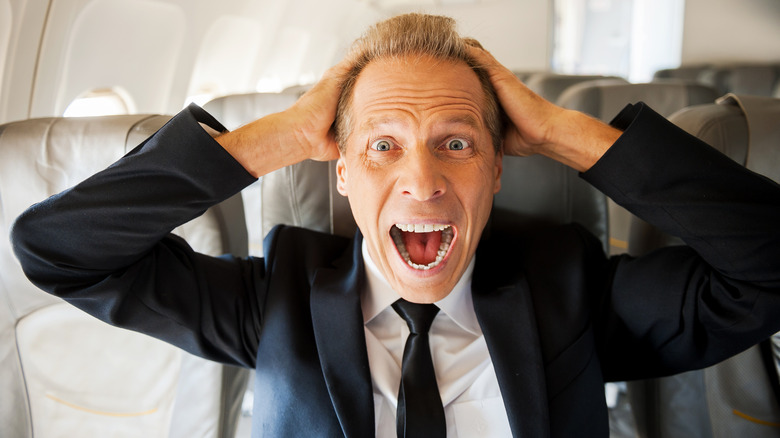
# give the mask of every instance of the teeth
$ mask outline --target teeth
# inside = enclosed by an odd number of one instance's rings
[[[408,265],[418,270],[428,270],[437,266],[444,258],[450,246],[453,236],[453,232],[450,225],[438,224],[396,224],[395,228],[390,232],[392,237],[400,254]],[[406,248],[400,233],[395,229],[405,232],[413,232],[417,233],[424,232],[435,232],[442,231],[442,240],[435,260],[427,265],[420,265],[415,263],[410,260],[410,256]]]
[[[414,232],[418,233],[427,232],[442,231],[450,227],[450,225],[438,224],[396,224],[395,226],[402,231],[407,232]]]

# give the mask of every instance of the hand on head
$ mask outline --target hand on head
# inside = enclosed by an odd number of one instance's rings
[[[339,158],[338,148],[332,128],[336,115],[336,110],[344,78],[353,65],[351,57],[346,57],[337,64],[326,71],[320,81],[304,94],[287,112],[296,125],[295,129],[298,133],[299,141],[309,149],[309,158],[318,161],[327,161]]]
[[[545,155],[581,171],[589,169],[619,136],[620,132],[583,114],[556,106],[532,92],[508,69],[499,63],[492,55],[475,44],[468,47],[468,52],[487,73],[509,121],[504,136],[503,152],[508,155],[526,156],[536,154]],[[344,79],[354,65],[354,57],[348,56],[324,74],[323,78],[291,107],[285,111],[265,117],[217,139],[252,175],[259,176],[284,166],[308,159],[324,161],[339,158],[339,153],[333,130],[333,126]]]
[[[469,49],[471,55],[488,73],[501,105],[509,118],[504,137],[504,153],[508,155],[526,156],[536,154],[542,154],[580,171],[585,171],[591,167],[620,136],[620,132],[606,124],[579,112],[562,108],[544,99],[531,91],[508,69],[502,65],[488,52],[472,45]]]
[[[544,145],[549,142],[549,138],[556,119],[564,110],[540,97],[529,89],[507,68],[501,64],[488,52],[472,45],[469,49],[470,54],[488,74],[498,97],[500,103],[509,119],[504,136],[504,153],[508,155],[527,156],[543,152]]]
[[[287,110],[261,118],[217,138],[218,142],[251,174],[258,177],[285,166],[309,159],[324,161],[338,159],[338,149],[332,130],[343,78],[353,64],[347,57],[327,71],[319,82],[315,85]]]

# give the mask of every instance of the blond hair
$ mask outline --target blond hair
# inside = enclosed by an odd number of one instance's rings
[[[348,57],[352,59],[353,66],[344,79],[337,109],[335,127],[336,139],[341,151],[345,152],[346,142],[353,128],[351,108],[352,97],[358,76],[370,62],[383,58],[399,58],[414,55],[426,55],[436,59],[447,61],[464,62],[477,74],[485,94],[483,119],[492,137],[492,142],[497,152],[501,149],[502,140],[503,118],[497,97],[487,74],[468,53],[468,46],[482,47],[475,39],[461,37],[457,32],[455,20],[449,17],[413,13],[397,16],[375,24],[353,43]]]

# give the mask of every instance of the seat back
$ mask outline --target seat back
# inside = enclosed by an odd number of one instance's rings
[[[90,437],[119,436],[205,437],[234,435],[248,371],[209,362],[149,337],[110,326],[39,290],[26,279],[11,250],[8,234],[13,220],[32,204],[69,187],[111,164],[162,126],[170,117],[134,115],[76,119],[53,118],[19,121],[0,126],[0,309],[0,385],[4,389],[0,401],[0,418],[4,436]],[[246,254],[246,234],[240,197],[234,197],[177,230],[196,249],[216,255],[228,252]]]
[[[620,112],[627,104],[639,101],[643,101],[660,114],[667,117],[678,110],[690,105],[714,102],[719,95],[715,89],[705,85],[687,82],[655,82],[639,84],[627,84],[595,83],[588,82],[577,84],[567,89],[559,98],[557,102],[560,106],[584,112],[604,121],[608,121]]]
[[[524,81],[527,87],[547,100],[555,103],[562,93],[571,86],[585,82],[596,81],[601,81],[601,83],[618,83],[627,84],[628,80],[615,76],[593,75],[567,75],[548,72],[540,72],[529,75]]]
[[[297,90],[286,93],[252,93],[228,95],[216,98],[204,104],[203,108],[220,121],[227,129],[231,130],[266,115],[284,110],[293,104],[301,93]]]
[[[716,66],[702,72],[697,79],[700,82],[716,88],[720,94],[733,93],[740,95],[752,95],[769,97],[773,95],[775,85],[780,79],[780,65],[776,64],[744,64]]]
[[[666,378],[629,384],[633,406],[642,437],[652,438],[685,436],[705,438],[738,437],[777,437],[780,424],[780,384],[778,380],[780,357],[780,334],[776,334],[773,338],[715,366]],[[726,95],[715,103],[688,107],[672,115],[671,121],[747,167],[780,183],[780,99],[751,96]],[[669,236],[635,217],[632,222],[629,251],[632,255],[640,255],[662,246],[682,244],[680,240]]]
[[[713,102],[718,96],[713,88],[699,84],[684,82],[664,82],[637,84],[605,84],[586,82],[569,87],[558,99],[558,105],[586,113],[607,123],[621,111],[627,104],[642,101],[646,103],[660,114],[667,117],[676,111],[690,105]],[[609,209],[610,237],[610,253],[615,254],[626,252],[628,244],[629,225],[632,215],[627,211],[610,200],[608,203]]]
[[[711,66],[707,64],[702,64],[698,65],[692,65],[682,66],[675,68],[662,69],[655,72],[653,76],[653,81],[678,80],[693,82],[697,81],[700,75],[705,71],[711,68]]]
[[[269,114],[282,111],[290,107],[309,86],[299,86],[280,93],[253,93],[229,95],[217,98],[204,104],[203,108],[223,124],[226,128],[231,130]],[[242,191],[250,254],[261,256],[263,247],[263,239],[268,230],[263,221],[263,206],[261,202],[264,181],[268,178],[267,174]],[[291,223],[288,219],[281,223]]]
[[[308,83],[310,84],[304,84],[292,85],[285,88],[280,92],[283,94],[291,94],[299,97],[312,88],[314,84]]]

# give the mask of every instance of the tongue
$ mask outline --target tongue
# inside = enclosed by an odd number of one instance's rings
[[[420,233],[406,232],[402,233],[405,245],[410,257],[411,261],[420,265],[427,265],[435,261],[440,247],[442,231],[436,232]]]

